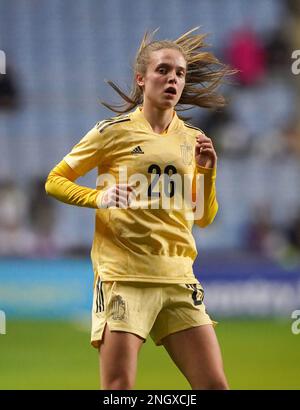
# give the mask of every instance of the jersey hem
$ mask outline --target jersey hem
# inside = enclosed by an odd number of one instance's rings
[[[197,284],[199,280],[195,277],[191,278],[175,278],[171,280],[170,279],[166,280],[166,278],[154,277],[147,277],[127,276],[123,278],[119,276],[114,275],[108,276],[103,276],[100,272],[100,277],[102,282],[108,282],[112,281],[121,282],[135,282],[152,283],[173,284]]]

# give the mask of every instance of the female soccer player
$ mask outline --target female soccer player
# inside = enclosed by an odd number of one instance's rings
[[[149,333],[157,345],[163,345],[175,363],[187,379],[193,389],[227,389],[228,385],[224,374],[220,350],[211,319],[206,312],[203,300],[204,291],[194,274],[192,264],[198,252],[191,231],[194,222],[203,228],[212,222],[218,210],[215,187],[217,157],[212,141],[200,130],[178,118],[176,111],[184,105],[210,108],[224,105],[224,98],[214,92],[224,77],[232,72],[210,53],[204,50],[204,35],[194,34],[195,28],[173,41],[153,41],[152,35],[146,33],[137,54],[134,70],[133,90],[129,96],[113,83],[108,82],[126,102],[118,106],[104,105],[122,115],[97,123],[59,164],[49,174],[46,184],[47,193],[66,203],[96,209],[96,225],[91,255],[95,275],[91,343],[99,350],[102,389],[134,389],[138,354]],[[77,185],[74,181],[96,167],[98,167],[97,190]]]

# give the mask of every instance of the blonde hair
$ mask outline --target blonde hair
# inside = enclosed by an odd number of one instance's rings
[[[177,110],[187,110],[195,106],[206,108],[215,108],[224,106],[226,102],[223,96],[214,91],[224,82],[224,77],[235,73],[237,71],[231,69],[222,63],[210,52],[204,50],[207,45],[204,41],[208,34],[191,34],[200,27],[195,27],[175,40],[151,41],[158,29],[151,32],[146,32],[143,38],[137,53],[134,66],[134,75],[132,89],[128,95],[118,86],[113,81],[106,81],[118,94],[124,100],[121,104],[113,105],[100,101],[104,106],[117,113],[126,113],[143,103],[143,91],[136,81],[136,73],[145,74],[150,60],[151,53],[163,49],[175,49],[181,52],[186,61],[187,66],[185,86],[178,104]],[[191,106],[189,107],[181,107],[185,105]]]

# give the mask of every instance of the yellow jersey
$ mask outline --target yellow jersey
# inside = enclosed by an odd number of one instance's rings
[[[67,193],[62,194],[63,184],[59,184],[59,174],[55,173],[48,177],[48,187],[47,192],[68,203],[83,206],[97,207],[96,194],[115,183],[129,183],[141,187],[139,199],[135,197],[132,203],[127,209],[111,208],[96,210],[94,239],[91,254],[94,272],[103,281],[136,281],[162,283],[181,283],[192,284],[197,282],[193,270],[193,263],[197,255],[196,247],[192,232],[194,222],[203,228],[212,222],[218,210],[215,186],[216,170],[197,166],[195,162],[195,153],[196,136],[202,131],[183,122],[175,113],[167,130],[162,134],[155,133],[146,119],[141,109],[137,108],[134,112],[97,123],[72,150],[64,159],[63,163],[68,164],[73,174],[71,181],[97,167],[98,171],[96,190],[79,188],[74,182],[66,181],[69,185]],[[202,193],[203,206],[198,217],[191,217],[191,210],[195,213],[186,197],[191,194],[195,200],[195,180],[199,174],[203,178]],[[75,195],[77,186],[79,194]]]

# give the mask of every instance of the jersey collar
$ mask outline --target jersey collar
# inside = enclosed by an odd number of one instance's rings
[[[153,130],[151,126],[145,117],[142,111],[142,107],[137,107],[135,111],[132,114],[132,118],[137,120],[143,128],[147,129],[148,132],[154,133],[156,134]],[[179,119],[175,111],[174,112],[173,117],[171,122],[168,127],[162,134],[157,134],[160,135],[166,135],[176,128],[178,128],[180,120]]]

